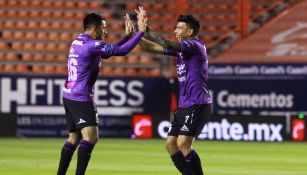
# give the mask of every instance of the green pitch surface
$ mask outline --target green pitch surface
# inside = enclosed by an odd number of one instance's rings
[[[197,141],[194,145],[200,156],[203,162],[203,167],[207,175],[307,175],[307,143],[287,143],[289,142],[280,143],[230,142]],[[164,140],[139,140],[117,139],[101,139],[94,151],[88,168],[87,175],[177,175],[179,174],[172,164],[169,157],[164,149]],[[6,139],[0,138],[0,175],[55,175],[58,163],[60,152],[64,139]],[[76,167],[76,153],[67,174],[68,175],[74,175],[74,171]]]

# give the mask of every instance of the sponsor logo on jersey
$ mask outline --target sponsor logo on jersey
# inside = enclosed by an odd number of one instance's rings
[[[69,54],[69,57],[73,57],[78,58],[79,56],[80,55],[73,54]]]
[[[74,48],[72,46],[70,49],[70,53],[74,53]]]
[[[72,42],[72,45],[76,45],[83,46],[83,41],[75,40]]]

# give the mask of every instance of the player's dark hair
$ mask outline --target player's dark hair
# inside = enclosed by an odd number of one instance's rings
[[[83,25],[84,31],[94,26],[97,27],[101,25],[102,24],[102,20],[106,20],[105,19],[102,15],[95,13],[91,13],[87,15],[83,20]]]
[[[188,14],[186,15],[180,15],[177,20],[177,22],[183,22],[187,24],[192,30],[193,28],[193,34],[194,36],[198,34],[200,28],[200,24],[199,21],[192,15]]]

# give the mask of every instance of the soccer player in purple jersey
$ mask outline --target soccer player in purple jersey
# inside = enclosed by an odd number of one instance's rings
[[[133,33],[132,28],[132,24],[127,20],[125,21],[126,31],[127,35],[115,44],[107,44],[102,40],[107,33],[106,26],[106,22],[104,17],[95,13],[93,13],[86,16],[83,21],[84,32],[82,33],[72,42],[68,58],[68,76],[63,89],[63,100],[65,111],[65,118],[69,132],[69,136],[62,149],[57,175],[65,175],[75,150],[78,146],[78,153],[76,175],[84,175],[93,149],[99,138],[98,127],[98,114],[93,99],[94,85],[98,76],[101,58],[106,59],[112,56],[122,56],[128,54],[138,43],[141,39],[146,29],[147,18],[143,14],[138,15],[138,26],[139,30],[130,39],[129,35]],[[80,141],[79,138],[80,134],[82,136]]]
[[[175,31],[176,37],[179,41],[170,41],[148,28],[140,44],[143,49],[153,53],[163,54],[177,57],[177,71],[180,91],[179,100],[179,106],[175,114],[175,116],[169,129],[168,136],[166,142],[166,148],[169,153],[174,164],[179,171],[184,175],[203,175],[203,172],[200,159],[196,151],[192,148],[192,144],[197,136],[201,133],[206,121],[210,116],[213,110],[212,103],[212,99],[207,85],[208,71],[208,60],[205,45],[197,36],[200,26],[199,21],[191,15],[180,15],[177,20],[178,22]],[[144,13],[144,11],[137,11],[138,14]]]

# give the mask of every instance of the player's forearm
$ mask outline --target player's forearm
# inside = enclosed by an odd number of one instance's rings
[[[163,48],[160,44],[159,46],[158,44],[151,41],[145,40],[147,39],[142,38],[140,42],[139,43],[139,44],[143,50],[153,53],[158,54],[163,54]]]
[[[125,35],[125,36],[120,39],[120,40],[115,43],[115,45],[120,46],[127,42],[129,40],[130,36],[129,35]]]
[[[164,42],[164,47],[167,48],[178,51],[181,51],[180,43],[178,42],[167,40]]]
[[[144,37],[145,38],[151,40],[157,43],[166,48],[172,49],[177,51],[181,51],[180,44],[179,42],[171,41],[166,39],[162,36],[156,32],[155,32],[150,29],[149,29],[145,32]]]
[[[112,55],[117,56],[123,56],[129,53],[138,43],[141,39],[144,34],[145,33],[138,31],[140,32],[138,32],[128,41],[122,45],[118,47],[116,47],[112,53]]]
[[[154,46],[146,47],[142,47],[144,46],[140,45],[142,48],[143,49],[148,52],[150,52],[156,54],[163,54],[163,49],[158,48]]]
[[[145,32],[144,37],[144,38],[148,40],[153,41],[163,46],[164,46],[165,38],[159,34],[149,29]]]
[[[151,50],[150,51],[150,46],[146,44],[142,39],[139,43],[140,46],[143,50],[148,51],[150,52]]]

